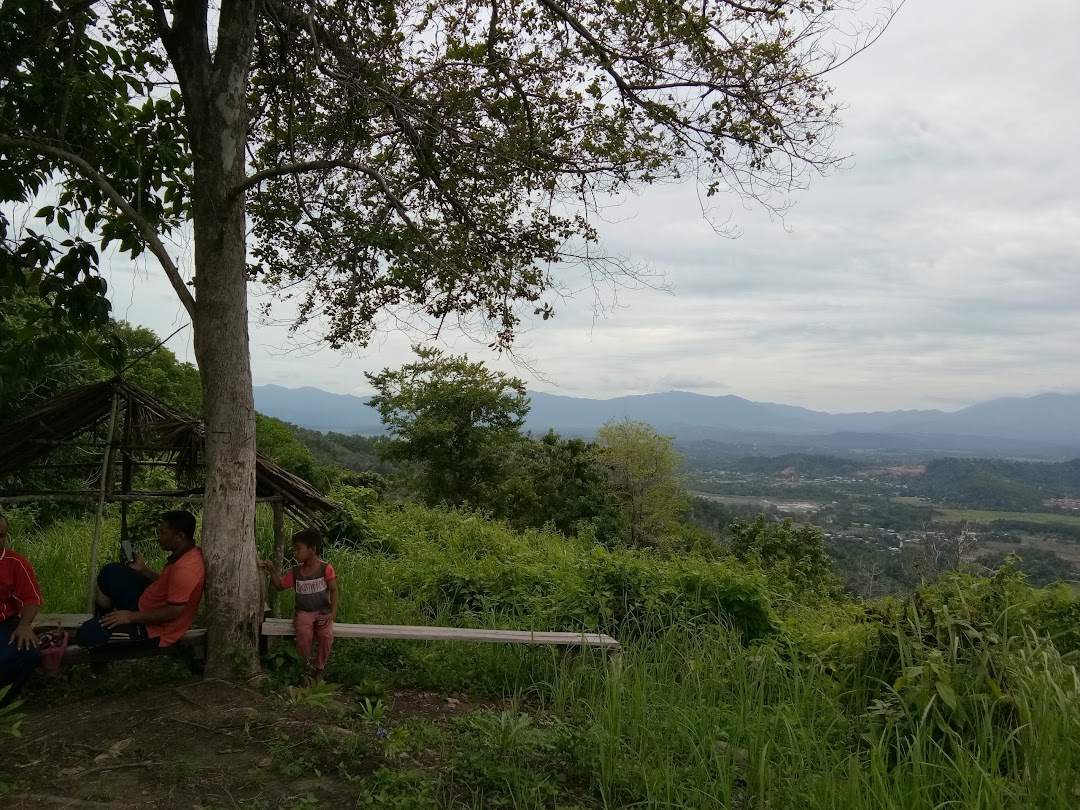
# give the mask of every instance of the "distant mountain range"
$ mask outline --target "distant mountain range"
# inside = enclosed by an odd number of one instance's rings
[[[1016,456],[1063,457],[1080,454],[1080,395],[1044,394],[1030,397],[996,399],[956,411],[918,410],[832,414],[789,405],[755,402],[736,396],[711,396],[676,391],[599,400],[532,392],[527,427],[536,434],[552,429],[567,435],[590,436],[606,421],[626,417],[642,420],[683,441],[703,441],[836,451],[896,450],[903,453],[937,451],[970,454],[1003,454]],[[337,394],[310,387],[294,389],[268,385],[255,387],[256,408],[261,412],[304,427],[325,431],[374,434],[383,432],[379,416],[368,404],[368,398]]]

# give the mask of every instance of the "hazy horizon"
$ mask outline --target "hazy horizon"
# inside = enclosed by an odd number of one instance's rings
[[[761,405],[779,405],[807,408],[796,402],[770,402],[750,399],[736,393],[722,394],[709,394],[687,390],[673,389],[633,394],[625,394],[608,397],[592,397],[576,396],[556,391],[540,390],[527,385],[527,393],[579,399],[585,399],[602,402],[629,397],[636,397],[670,394],[686,394],[695,396],[714,397],[732,396]],[[808,408],[812,410],[837,415],[872,412],[898,412],[920,410],[938,410],[946,413],[958,411],[991,400],[980,400],[952,408],[923,409],[905,408],[876,409],[871,411],[835,410]],[[331,394],[364,398],[372,395],[369,393],[360,393],[332,391],[314,385],[286,385],[275,383],[256,383],[256,387],[275,387],[290,390],[314,389]],[[1035,397],[1048,395],[1075,396],[1080,392],[1040,392],[1028,395],[1023,395],[996,397],[991,399],[1029,399]]]

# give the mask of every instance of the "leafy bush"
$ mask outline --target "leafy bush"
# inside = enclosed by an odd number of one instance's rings
[[[779,523],[770,522],[762,515],[753,522],[735,521],[731,526],[731,548],[737,558],[746,562],[759,565],[768,571],[773,587],[794,594],[810,590],[832,595],[839,594],[840,585],[832,571],[832,565],[825,550],[823,534],[819,527],[808,524],[796,527],[789,518]]]
[[[365,487],[340,486],[332,490],[329,497],[341,506],[329,519],[326,526],[327,540],[332,544],[346,548],[393,553],[396,549],[395,545],[384,537],[376,535],[371,526],[371,513],[381,498],[376,490]]]
[[[588,629],[616,633],[638,633],[670,625],[693,626],[728,623],[749,637],[757,637],[771,629],[773,620],[764,576],[733,561],[716,561],[695,557],[664,559],[626,549],[610,551],[598,547],[580,555],[572,566],[557,566],[548,561],[526,561],[491,554],[467,564],[448,562],[420,570],[414,568],[404,585],[409,592],[421,594],[424,613],[473,624],[489,614],[536,629]]]
[[[290,641],[279,641],[272,650],[265,655],[263,661],[264,667],[267,677],[264,682],[265,688],[269,691],[274,691],[282,687],[296,685],[308,671],[308,662],[297,651],[294,643]]]

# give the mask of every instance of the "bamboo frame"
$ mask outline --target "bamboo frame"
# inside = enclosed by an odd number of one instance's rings
[[[112,398],[111,410],[105,450],[101,466],[101,473],[90,561],[87,600],[87,612],[94,612],[95,598],[98,557],[106,499],[110,483],[110,469],[112,464],[114,449],[113,444],[119,405],[119,393],[114,387]]]

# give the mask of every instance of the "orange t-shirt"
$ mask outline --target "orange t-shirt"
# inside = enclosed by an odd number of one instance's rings
[[[183,611],[178,619],[159,625],[147,625],[147,631],[149,638],[159,638],[160,647],[167,647],[177,642],[190,628],[197,612],[205,581],[205,564],[201,549],[195,546],[175,560],[171,558],[162,570],[157,580],[149,585],[140,598],[139,611],[157,610],[168,605],[184,605]]]

